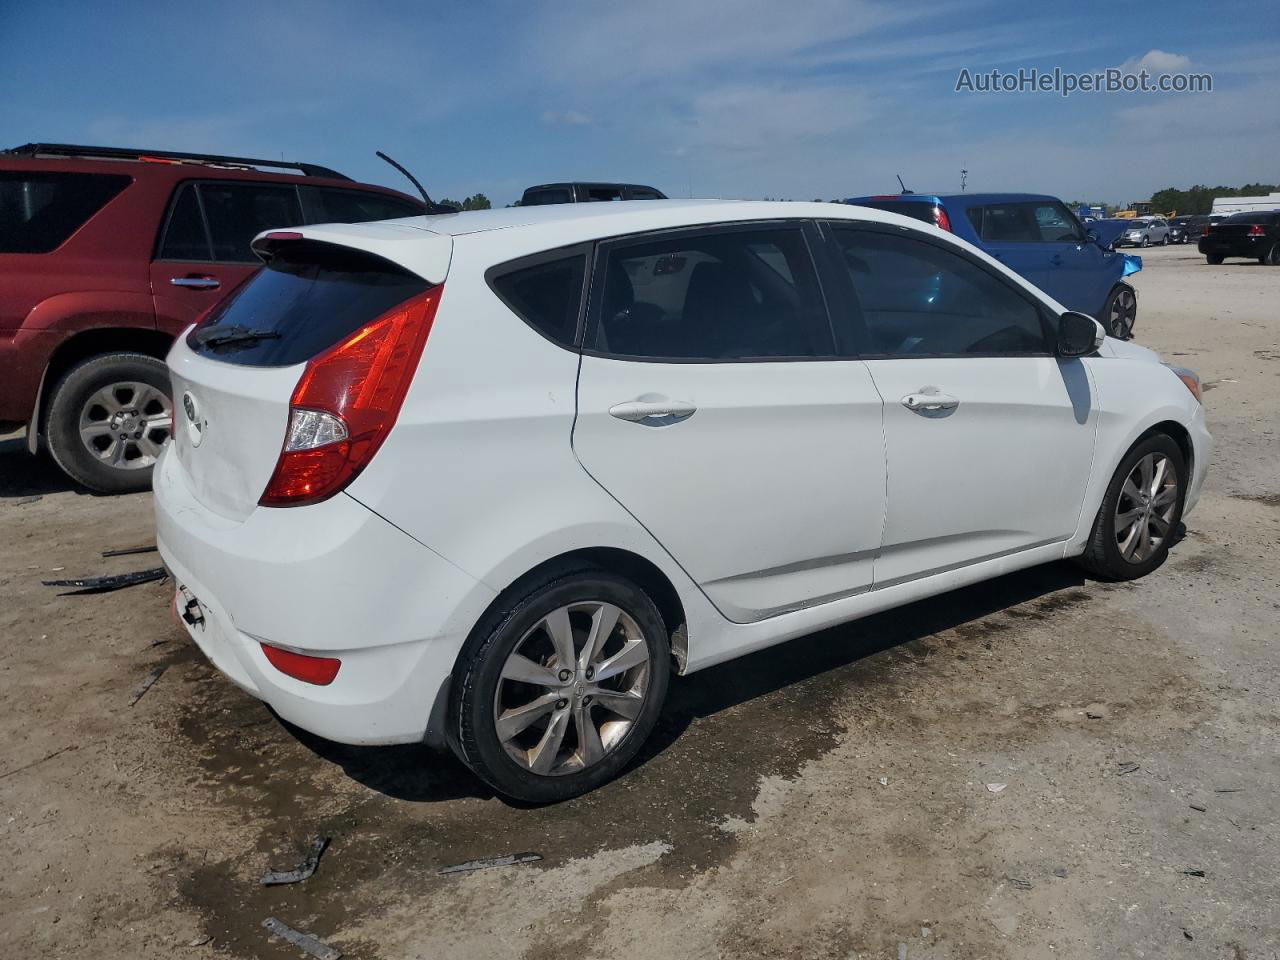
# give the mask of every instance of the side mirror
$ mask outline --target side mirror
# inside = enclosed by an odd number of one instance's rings
[[[1088,229],[1086,232],[1086,241],[1097,244],[1100,238],[1096,230],[1092,229]]]
[[[1101,324],[1093,318],[1083,313],[1068,311],[1060,316],[1058,323],[1057,356],[1070,358],[1088,355],[1097,351],[1102,345],[1106,334]]]

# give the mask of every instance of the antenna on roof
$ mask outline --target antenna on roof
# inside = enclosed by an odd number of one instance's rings
[[[904,184],[900,175],[896,175],[901,188],[902,193],[905,195],[910,195],[914,192],[906,188]]]
[[[375,152],[378,157],[382,159],[401,173],[413,184],[422,197],[429,213],[436,214],[458,212],[452,207],[436,203],[431,199],[423,186],[407,169],[380,150]]]

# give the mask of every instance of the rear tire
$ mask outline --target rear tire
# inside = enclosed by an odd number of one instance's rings
[[[1112,581],[1133,580],[1146,575],[1163,564],[1181,520],[1187,482],[1187,467],[1179,446],[1167,434],[1153,434],[1137,443],[1122,460],[1111,480],[1098,512],[1085,552],[1076,561],[1097,579]]]
[[[669,636],[662,617],[650,597],[631,582],[601,569],[579,569],[551,574],[524,589],[517,600],[475,631],[460,655],[454,674],[448,741],[461,760],[500,794],[529,803],[552,803],[582,795],[614,779],[634,757],[655,726],[668,688],[671,659]]]
[[[1206,254],[1206,260],[1209,265],[1221,265],[1224,259],[1223,255],[1217,254]]]
[[[92,491],[113,494],[149,489],[155,459],[172,429],[172,405],[170,379],[164,362],[145,354],[118,352],[91,357],[71,368],[58,381],[51,394],[44,422],[44,436],[53,459],[68,476]]]
[[[1280,242],[1272,244],[1268,251],[1263,256],[1259,258],[1259,262],[1264,265],[1276,266],[1280,266]]]

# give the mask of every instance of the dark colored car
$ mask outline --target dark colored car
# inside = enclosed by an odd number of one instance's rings
[[[1221,264],[1226,257],[1257,259],[1261,264],[1280,265],[1280,211],[1253,211],[1233,214],[1205,227],[1199,240],[1198,248],[1212,266]]]
[[[583,182],[567,182],[536,185],[525,190],[520,203],[524,206],[584,202],[668,199],[663,193],[652,187],[634,184]]]
[[[259,267],[249,243],[264,228],[321,222],[356,222],[419,215],[425,209],[421,201],[389,189],[359,183],[322,166],[181,153],[30,143],[0,154],[0,372],[0,433],[26,425],[29,451],[36,453],[42,440],[61,469],[84,486],[104,493],[148,488],[152,465],[173,424],[168,374],[163,360],[174,337]],[[266,172],[258,167],[286,169],[293,173]]]
[[[1204,227],[1211,221],[1207,215],[1183,215],[1173,218],[1168,221],[1170,229],[1169,237],[1171,243],[1184,243],[1198,239]]]
[[[1069,310],[1080,311],[1098,319],[1112,336],[1129,338],[1136,320],[1137,291],[1122,278],[1141,268],[1140,258],[1114,252],[1113,244],[1128,222],[1098,221],[1086,228],[1060,199],[1046,195],[1022,194],[965,194],[955,195],[900,194],[851,198],[844,202],[911,216],[960,236],[1035,284]]]

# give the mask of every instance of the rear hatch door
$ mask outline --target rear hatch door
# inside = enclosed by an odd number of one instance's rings
[[[291,396],[309,360],[339,343],[388,310],[444,280],[451,254],[452,238],[404,224],[326,226],[260,235],[254,246],[269,260],[263,268],[198,326],[177,341],[168,358],[175,398],[174,447],[192,493],[208,509],[231,520],[243,520],[254,510],[278,462],[289,421]]]

